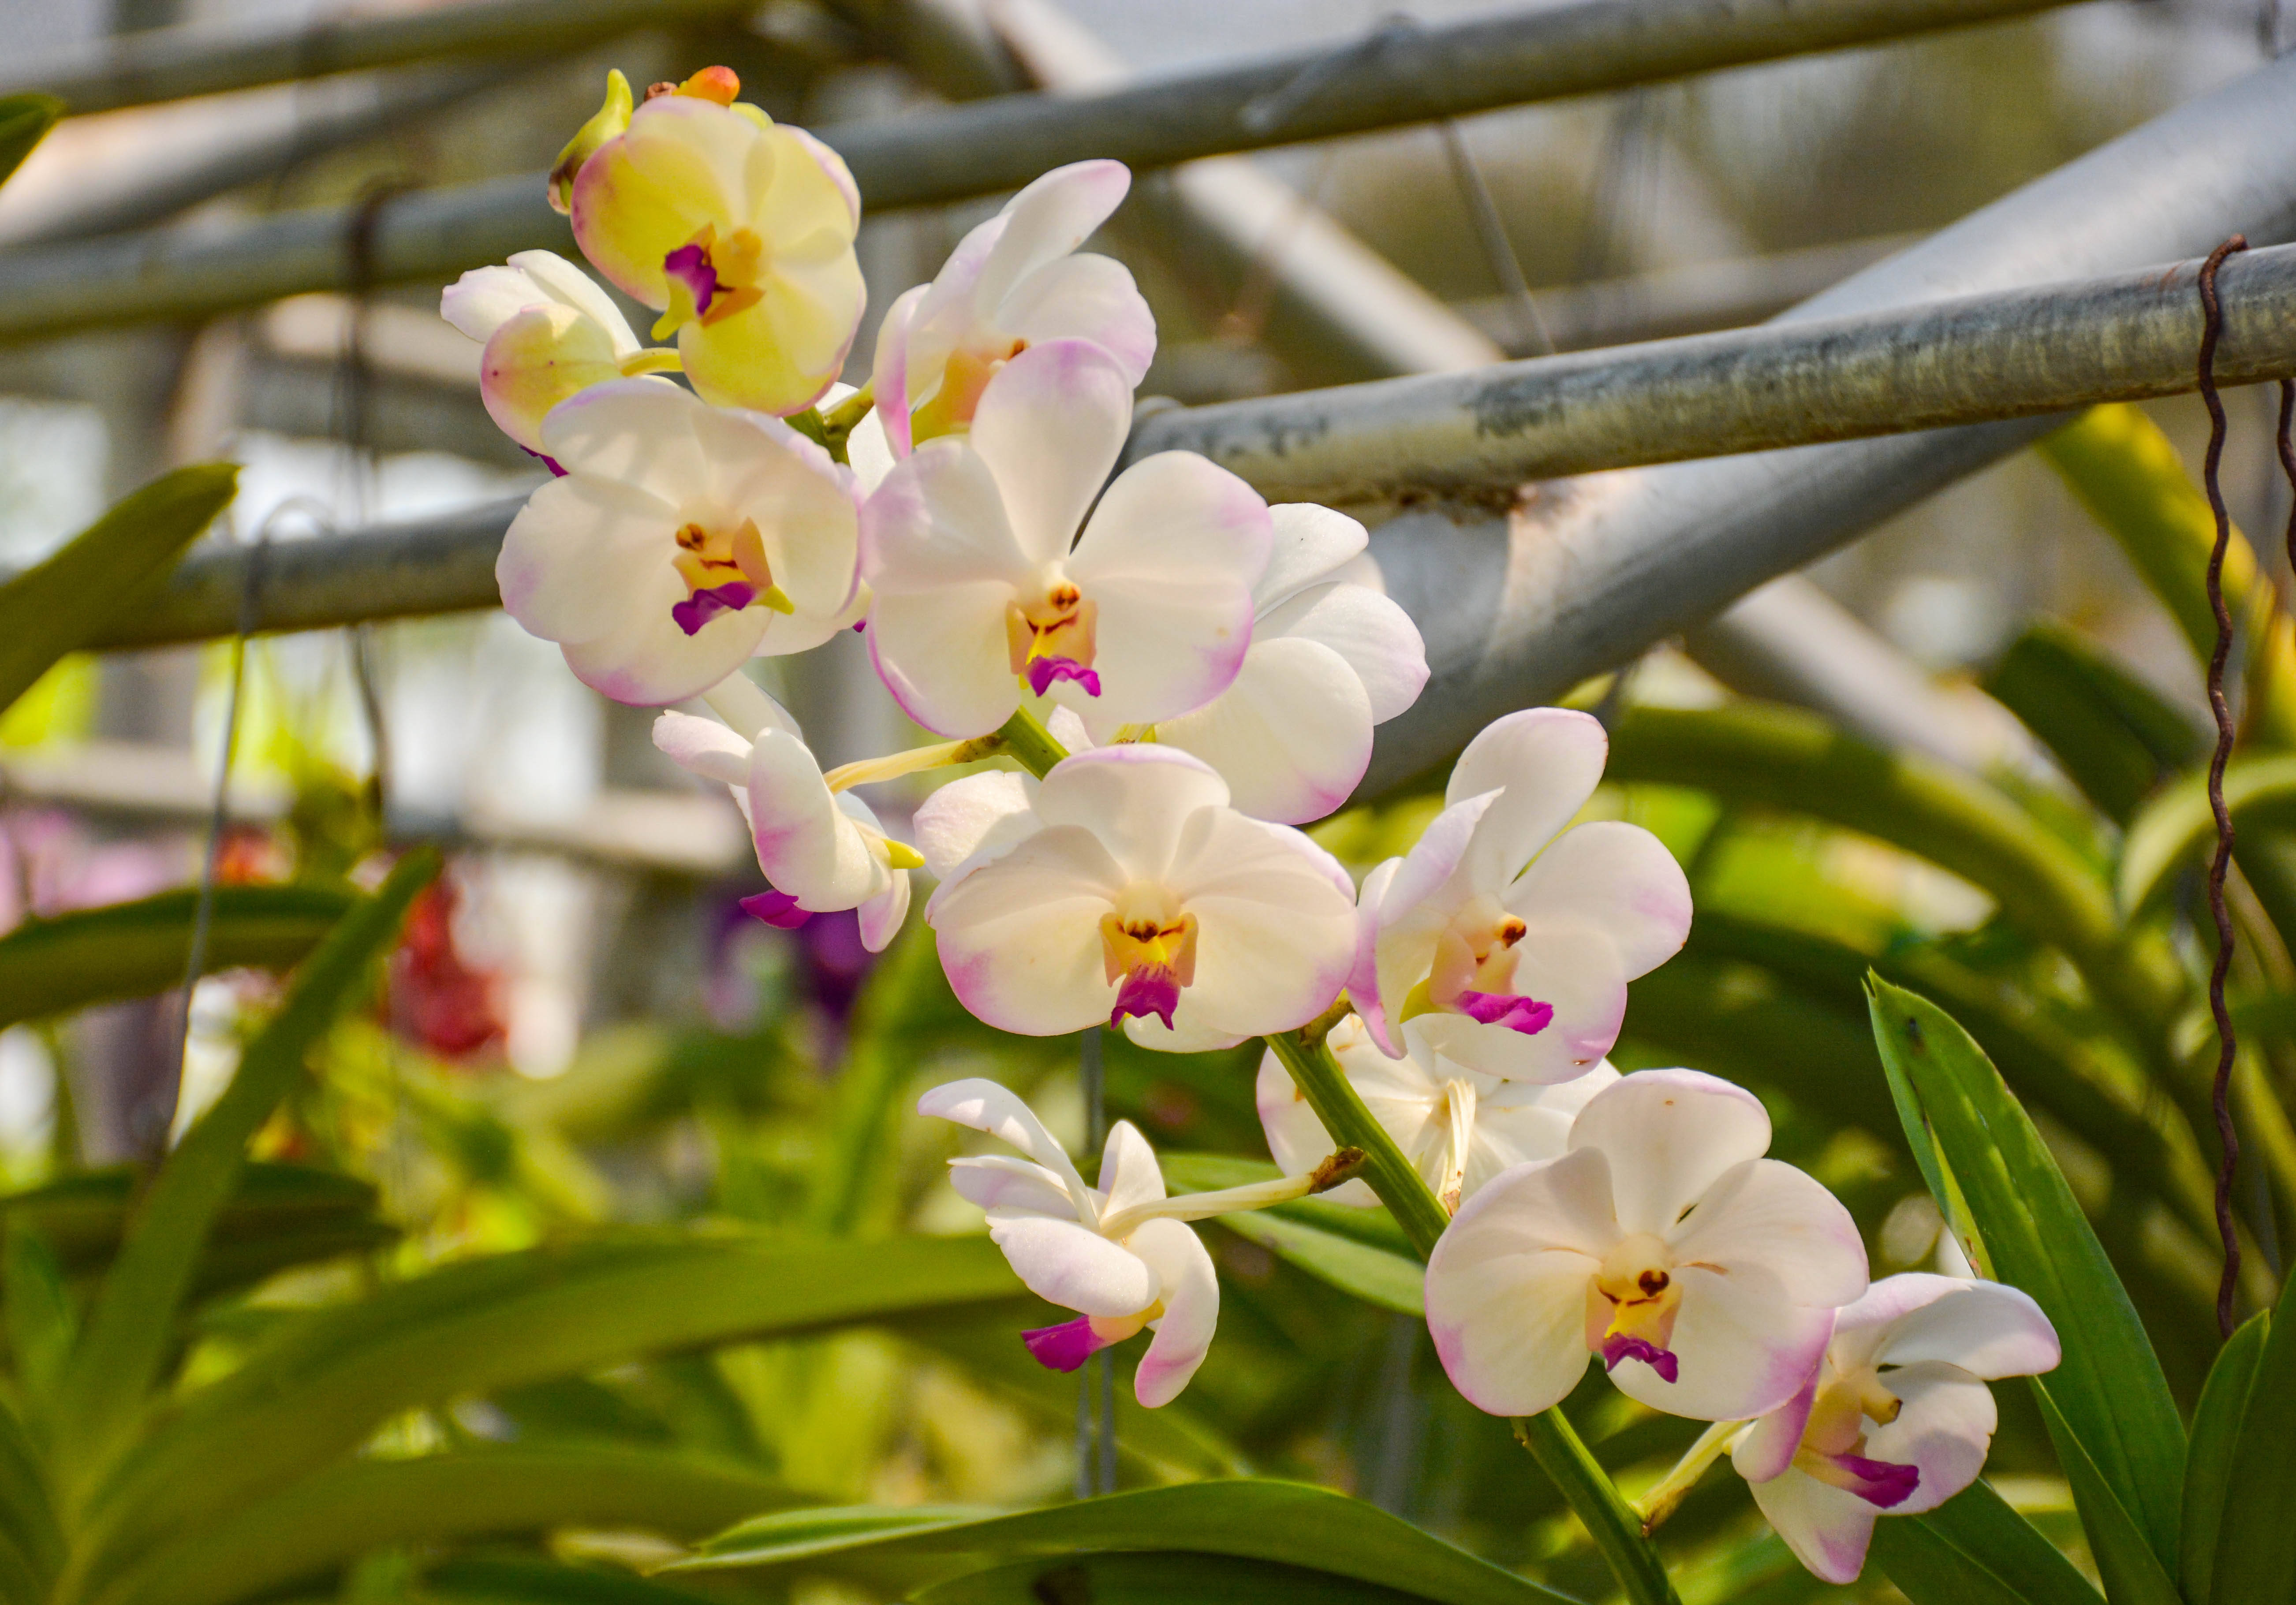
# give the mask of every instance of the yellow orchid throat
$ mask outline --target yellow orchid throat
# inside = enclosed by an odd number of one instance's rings
[[[652,329],[652,339],[667,340],[691,323],[708,328],[760,303],[767,256],[765,240],[752,228],[737,226],[721,240],[714,225],[705,224],[682,246],[664,256],[663,267],[669,304]]]
[[[939,389],[912,413],[911,438],[914,445],[968,429],[987,386],[1011,359],[1028,348],[1028,340],[1016,338],[985,348],[967,348],[958,349],[947,360]]]
[[[1042,696],[1055,681],[1074,681],[1090,696],[1098,697],[1102,687],[1095,666],[1097,606],[1065,577],[1054,579],[1033,601],[1016,598],[1007,604],[1005,623],[1010,666],[1014,675],[1025,680],[1033,694]]]
[[[1193,983],[1199,925],[1194,914],[1146,905],[1167,903],[1168,899],[1128,894],[1119,906],[1103,916],[1100,923],[1106,981],[1119,989],[1110,1019],[1113,1026],[1128,1016],[1160,1018],[1169,1029],[1181,991]]]
[[[1627,1236],[1611,1249],[1587,1286],[1586,1339],[1588,1349],[1603,1359],[1608,1371],[1629,1358],[1647,1363],[1661,1380],[1671,1383],[1678,1379],[1678,1363],[1669,1346],[1681,1297],[1671,1249],[1655,1234],[1642,1232]]]
[[[681,524],[674,534],[678,551],[672,564],[687,586],[687,597],[672,605],[672,619],[690,636],[718,615],[759,606],[786,615],[796,611],[792,599],[775,581],[760,533],[754,520],[746,518],[732,528],[723,521],[692,519]]]

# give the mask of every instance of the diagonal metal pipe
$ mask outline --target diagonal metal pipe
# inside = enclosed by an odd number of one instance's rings
[[[1375,533],[1374,551],[1390,586],[1427,635],[1434,677],[1413,715],[1382,726],[1365,796],[1392,789],[1442,761],[1496,715],[1545,700],[1710,617],[1768,578],[1800,568],[1957,479],[2010,454],[2055,428],[2060,418],[2042,416],[1851,443],[1817,446],[1546,482],[1528,504],[1501,518],[1431,507],[1405,512]],[[1793,309],[1783,321],[1829,317],[2091,274],[2124,274],[2140,266],[2202,254],[2235,229],[2263,244],[2296,237],[2296,57],[2291,57],[2164,114]]]
[[[872,211],[944,202],[1019,187],[1054,163],[1084,155],[1118,157],[1141,168],[1601,91],[2030,13],[2067,3],[2063,0],[1573,0],[1567,4],[1447,26],[1382,30],[1351,49],[1297,52],[1073,96],[1006,94],[915,117],[831,127],[817,132],[846,158]],[[95,247],[11,252],[0,274],[0,341],[144,320],[204,315],[304,291],[345,288],[351,270],[340,246],[354,222],[350,208],[289,212],[197,238],[164,230]],[[566,249],[570,233],[545,202],[543,178],[532,174],[422,192],[395,202],[375,217],[370,264],[378,282],[439,280],[525,248]]]

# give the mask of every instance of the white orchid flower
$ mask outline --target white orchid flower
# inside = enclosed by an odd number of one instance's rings
[[[857,909],[864,946],[879,952],[899,932],[911,899],[910,870],[924,863],[915,850],[890,836],[867,805],[849,791],[833,789],[785,710],[752,683],[738,674],[707,693],[707,700],[727,724],[671,710],[659,715],[653,731],[654,743],[685,770],[727,784],[750,826],[758,862],[774,889],[742,900],[743,909],[768,923],[791,929],[813,913]]]
[[[752,654],[802,651],[854,621],[859,487],[852,472],[777,418],[709,405],[664,379],[634,379],[598,385],[557,405],[543,422],[543,446],[565,474],[537,489],[510,527],[496,570],[504,606],[529,633],[558,643],[577,677],[614,700],[648,706],[685,700],[719,683]]]
[[[1344,869],[1298,831],[1250,819],[1230,807],[1227,785],[1197,757],[1152,744],[1102,749],[1066,758],[1034,786],[1005,774],[968,777],[940,789],[917,813],[917,832],[929,865],[943,880],[926,909],[950,983],[969,1011],[993,1026],[1021,1035],[1054,1036],[1099,1023],[1121,1024],[1144,1045],[1183,1051],[1296,1028],[1316,1015],[1337,995],[1350,960],[1352,923]]]
[[[1229,782],[1239,810],[1276,823],[1299,823],[1324,817],[1343,804],[1361,780],[1371,758],[1374,727],[1410,708],[1429,677],[1423,637],[1403,609],[1374,587],[1345,577],[1368,546],[1368,534],[1357,520],[1313,504],[1284,504],[1270,507],[1274,539],[1271,559],[1252,589],[1254,614],[1250,644],[1234,681],[1207,705],[1154,725],[1154,739],[1202,757]],[[1118,739],[1121,722],[1094,706],[1084,712],[1097,742]]]
[[[1687,880],[1669,852],[1651,832],[1621,822],[1594,822],[1564,830],[1600,782],[1608,740],[1596,719],[1568,709],[1535,708],[1503,717],[1480,733],[1457,760],[1447,790],[1447,806],[1407,856],[1382,863],[1365,880],[1360,899],[1363,928],[1349,995],[1383,1050],[1401,1054],[1400,1024],[1418,1017],[1430,1042],[1454,1061],[1496,1077],[1554,1083],[1576,1077],[1608,1053],[1623,1022],[1628,983],[1672,956],[1685,940],[1693,910]]]
[[[544,418],[555,405],[596,385],[676,365],[676,355],[644,348],[611,298],[575,265],[551,252],[537,250],[513,254],[506,265],[471,269],[441,294],[441,315],[459,332],[481,343],[481,397],[488,414],[512,440],[548,462],[540,433]]]
[[[1073,1371],[1095,1351],[1148,1329],[1154,1335],[1135,1374],[1135,1395],[1146,1408],[1166,1404],[1185,1387],[1203,1360],[1216,1328],[1219,1290],[1210,1258],[1185,1222],[1280,1203],[1324,1189],[1341,1159],[1361,1159],[1352,1150],[1315,1175],[1169,1198],[1152,1148],[1131,1123],[1119,1120],[1109,1132],[1096,1187],[1087,1186],[1065,1151],[1025,1102],[997,1083],[972,1077],[935,1088],[920,1098],[918,1112],[992,1134],[1029,1157],[989,1156],[951,1159],[951,1181],[960,1194],[987,1211],[991,1234],[1026,1287],[1046,1300],[1082,1313],[1073,1321],[1021,1334],[1031,1355],[1052,1370]]]
[[[866,628],[873,659],[891,693],[914,720],[950,738],[996,731],[1020,706],[1023,689],[1078,707],[1096,706],[1119,723],[1155,723],[1203,706],[1230,684],[1251,640],[1252,585],[1267,566],[1272,535],[1267,506],[1243,481],[1193,453],[1164,452],[1135,464],[1102,490],[1128,434],[1132,390],[1125,369],[1099,345],[1070,340],[1038,344],[1011,360],[983,395],[968,435],[932,440],[899,462],[868,501],[863,515],[863,576],[873,592]]]
[[[1053,169],[1023,188],[996,216],[968,233],[931,283],[908,290],[890,306],[880,327],[872,383],[892,450],[904,457],[917,443],[970,426],[986,386],[1013,356],[1049,340],[1077,338],[1102,346],[1116,362],[1129,390],[1144,378],[1157,345],[1154,318],[1126,267],[1103,255],[1077,254],[1077,248],[1112,213],[1129,190],[1130,172],[1114,160],[1087,160]]]
[[[1556,1158],[1564,1152],[1572,1122],[1588,1101],[1620,1078],[1607,1060],[1572,1081],[1552,1085],[1502,1081],[1448,1060],[1425,1041],[1419,1021],[1407,1021],[1403,1030],[1409,1051],[1401,1060],[1390,1059],[1373,1042],[1360,1016],[1349,1015],[1332,1029],[1324,1042],[1373,1116],[1396,1142],[1447,1208],[1453,1211],[1499,1174],[1518,1164]],[[1332,1151],[1334,1143],[1272,1050],[1264,1055],[1257,1081],[1257,1107],[1273,1159],[1287,1175],[1309,1171]],[[1380,1202],[1367,1183],[1357,1179],[1330,1191],[1332,1200],[1367,1208]]]
[[[1868,1265],[1850,1216],[1822,1185],[1796,1168],[1766,1158],[1771,1124],[1759,1099],[1729,1083],[1687,1069],[1631,1074],[1592,1099],[1574,1121],[1564,1153],[1505,1171],[1464,1205],[1431,1254],[1425,1283],[1427,1320],[1439,1354],[1456,1388],[1480,1409],[1506,1417],[1537,1413],[1562,1401],[1582,1377],[1590,1354],[1601,1359],[1621,1391],[1656,1410],[1701,1420],[1741,1420],[1778,1409],[1804,1388],[1823,1355],[1836,1309],[1866,1291]]]
[[[569,195],[576,241],[598,270],[641,304],[663,312],[652,337],[676,337],[685,372],[703,399],[784,415],[814,404],[836,379],[858,327],[866,293],[853,247],[860,213],[858,192],[841,157],[805,131],[774,123],[757,106],[735,102],[740,81],[721,66],[698,72],[671,93],[650,96],[579,162]]]
[[[1999,1283],[1908,1273],[1885,1279],[1839,1312],[1820,1366],[1794,1398],[1746,1429],[1731,1453],[1765,1516],[1808,1569],[1828,1583],[1848,1584],[1858,1577],[1878,1516],[1916,1514],[1934,1509],[1969,1486],[1982,1469],[1998,1416],[1986,1380],[2046,1372],[2059,1363],[2062,1346],[2047,1317],[2025,1292]]]

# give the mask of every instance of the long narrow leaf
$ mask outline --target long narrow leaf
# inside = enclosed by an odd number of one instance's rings
[[[2097,1591],[2045,1535],[1981,1480],[1937,1509],[1918,1516],[1877,1521],[1872,1554],[1896,1585],[1918,1605],[1958,1605],[1980,1599],[2004,1597],[2034,1605],[2101,1605]]]
[[[2212,1596],[2217,1546],[2230,1487],[2234,1454],[2272,1319],[2270,1312],[2259,1312],[2242,1325],[2221,1348],[2207,1379],[2193,1419],[2185,1478],[2179,1579],[2185,1599],[2204,1605]]]
[[[1911,1088],[1996,1276],[2033,1296],[2057,1327],[2064,1358],[2046,1392],[2059,1403],[2071,1444],[2059,1437],[2061,1461],[2078,1448],[2125,1506],[2163,1580],[2176,1567],[2185,1445],[2183,1429],[2160,1365],[2119,1278],[2031,1121],[1973,1041],[1948,1014],[1926,1000],[1876,978],[1868,984],[1875,1036],[1885,1061]],[[1923,1134],[1908,1128],[1918,1152]]]
[[[26,921],[0,938],[0,1027],[113,1001],[152,995],[181,985],[188,961],[198,896],[194,888],[176,888],[144,899]],[[245,886],[216,888],[205,957],[207,973],[241,967],[285,970],[305,958],[352,906],[348,895],[319,888]]]
[[[2194,722],[2075,630],[2046,621],[2029,628],[2004,654],[1984,682],[1985,689],[2005,705],[2040,739],[2087,797],[2116,823],[2125,823],[2164,774],[2196,760],[2203,741]]]
[[[129,495],[49,558],[0,584],[0,710],[12,703],[58,659],[92,637],[144,582],[161,570],[215,519],[234,495],[237,468],[227,463],[178,469]]]
[[[2213,839],[2214,821],[2202,775],[2194,773],[2153,798],[2130,823],[2119,870],[2117,895],[2122,909],[2134,912],[2162,896],[2176,870],[2198,859],[2204,843]],[[2237,760],[2228,766],[2224,780],[2224,797],[2241,836],[2296,829],[2296,757],[2277,755]]]
[[[1267,1250],[1329,1285],[1379,1308],[1415,1316],[1423,1315],[1425,1265],[1414,1257],[1395,1254],[1291,1219],[1263,1212],[1236,1214],[1219,1217],[1219,1226]]]
[[[472,1260],[389,1287],[369,1298],[285,1321],[229,1376],[190,1398],[127,1459],[91,1511],[78,1564],[83,1581],[98,1584],[154,1547],[353,1452],[381,1424],[407,1409],[583,1372],[649,1355],[870,1322],[954,1320],[1004,1306],[1019,1322],[1044,1308],[1026,1300],[1002,1255],[986,1238],[899,1238],[867,1243],[678,1234],[628,1234]]]
[[[2265,1332],[2239,1416],[2238,1431],[2226,1472],[2209,1600],[2221,1605],[2279,1605],[2296,1599],[2296,1278],[2291,1280]]]
[[[1377,1508],[1314,1486],[1271,1480],[1232,1480],[1149,1490],[1005,1515],[964,1511],[807,1511],[747,1523],[712,1540],[694,1558],[672,1565],[668,1573],[734,1572],[749,1576],[824,1574],[903,1589],[1025,1559],[1068,1558],[1116,1552],[1186,1552],[1298,1568],[1360,1583],[1404,1585],[1414,1597],[1459,1605],[1553,1605],[1562,1597],[1431,1535]]]
[[[425,1598],[463,1605],[714,1605],[713,1597],[619,1571],[510,1557],[475,1556],[452,1559],[431,1569],[422,1581]]]
[[[1330,1572],[1218,1554],[1174,1552],[1156,1553],[1094,1553],[1029,1560],[955,1577],[910,1595],[913,1605],[1044,1605],[1044,1601],[1091,1601],[1093,1605],[1160,1605],[1185,1601],[1190,1605],[1414,1605],[1426,1597],[1408,1591],[1409,1577],[1398,1576],[1395,1586],[1335,1576]]]
[[[403,858],[381,888],[347,915],[299,973],[283,1006],[246,1049],[228,1089],[184,1137],[138,1209],[91,1310],[86,1333],[60,1388],[56,1417],[59,1444],[71,1452],[62,1465],[67,1498],[83,1494],[102,1462],[113,1454],[142,1411],[173,1339],[174,1317],[192,1282],[210,1227],[235,1189],[245,1163],[247,1143],[302,1072],[306,1054],[349,1003],[376,959],[396,936],[409,904],[439,872],[437,855],[423,849]]]
[[[541,1533],[567,1526],[644,1530],[678,1538],[700,1537],[733,1521],[795,1503],[787,1490],[753,1470],[681,1451],[617,1445],[508,1445],[402,1460],[359,1460],[331,1468],[151,1552],[95,1597],[101,1605],[224,1605],[319,1576],[362,1554],[384,1546]]]
[[[2038,1377],[2030,1384],[2062,1466],[2108,1599],[2115,1605],[2180,1605],[2171,1570],[2151,1546],[2151,1538],[2128,1504],[2128,1486],[2113,1480],[2102,1470],[2059,1405],[2058,1391]]]

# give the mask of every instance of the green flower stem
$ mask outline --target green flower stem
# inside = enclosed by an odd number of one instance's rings
[[[1004,742],[1004,750],[1040,779],[1055,765],[1070,755],[1027,707],[1019,708],[995,735]]]
[[[1369,1110],[1323,1042],[1324,1022],[1265,1038],[1334,1141],[1361,1149],[1366,1158],[1359,1174],[1382,1200],[1418,1253],[1428,1256],[1448,1224],[1448,1216],[1427,1183]],[[1637,1517],[1558,1407],[1513,1422],[1515,1435],[1564,1495],[1634,1605],[1680,1605]]]

